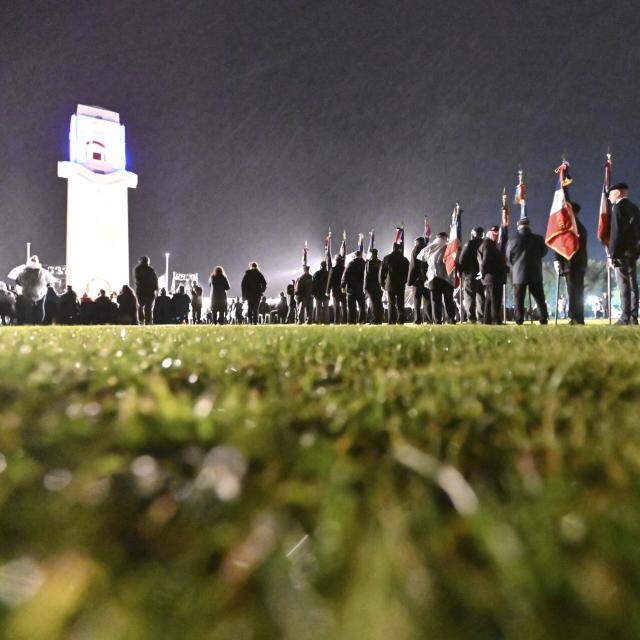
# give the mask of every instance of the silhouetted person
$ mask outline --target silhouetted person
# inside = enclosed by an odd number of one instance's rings
[[[425,263],[417,257],[428,244],[428,238],[422,237],[417,237],[411,255],[407,284],[413,288],[414,298],[414,320],[416,324],[420,324],[424,321],[430,323],[432,322],[431,313],[431,304],[430,293],[425,284],[426,278],[426,270]]]
[[[337,254],[335,258],[333,266],[329,273],[329,277],[328,281],[327,290],[331,295],[333,299],[334,313],[334,324],[346,323],[347,319],[347,306],[346,295],[342,288],[341,282],[345,267],[343,255]]]
[[[289,307],[285,293],[281,291],[279,301],[277,305],[277,314],[279,324],[284,324],[287,322],[287,318]]]
[[[329,297],[327,293],[329,277],[329,273],[326,260],[320,262],[320,268],[313,275],[313,294],[315,301],[316,323],[321,324],[327,324],[329,321]]]
[[[203,290],[203,289],[196,281],[191,281],[191,298],[192,320],[194,324],[200,323],[202,319]]]
[[[629,186],[624,183],[613,184],[607,195],[611,204],[609,254],[613,265],[620,294],[621,315],[616,324],[638,324],[638,307],[639,301],[636,264],[639,252],[640,232],[640,212],[637,206],[628,199]]]
[[[22,287],[21,298],[21,312],[24,324],[42,324],[44,317],[44,298],[47,291],[47,285],[55,283],[55,277],[41,265],[37,255],[32,255],[25,266],[16,277],[16,283]]]
[[[159,286],[156,271],[149,265],[149,258],[143,255],[134,270],[135,292],[138,300],[139,306],[138,316],[141,324],[146,324],[148,325],[153,323],[153,307]]]
[[[172,300],[173,304],[173,316],[178,324],[187,324],[188,322],[189,309],[191,300],[189,295],[185,291],[184,285],[180,285],[177,292],[173,296]]]
[[[133,291],[126,283],[117,297],[118,311],[118,323],[126,325],[138,325],[138,301]]]
[[[387,292],[389,301],[389,324],[404,324],[404,306],[405,290],[408,274],[409,266],[409,262],[402,252],[402,245],[395,242],[391,253],[386,255],[383,260],[380,275],[380,283]]]
[[[80,300],[80,324],[86,325],[95,324],[95,304],[93,300],[89,297],[88,293],[85,292]]]
[[[313,278],[310,273],[310,269],[308,265],[304,265],[302,273],[295,282],[295,298],[298,306],[297,311],[298,324],[311,324],[313,311]]]
[[[554,266],[559,274],[565,278],[568,295],[570,324],[584,325],[584,280],[588,262],[587,245],[587,230],[578,217],[581,208],[578,203],[571,203],[575,216],[579,239],[579,248],[569,261],[556,252]]]
[[[105,290],[101,289],[98,296],[94,301],[94,322],[97,324],[114,324],[117,313],[117,307],[106,294]]]
[[[481,281],[478,277],[480,271],[478,261],[478,251],[483,240],[485,230],[481,227],[477,227],[471,231],[471,239],[463,246],[458,259],[458,267],[461,278],[461,285],[463,289],[463,303],[466,314],[467,320],[474,323],[478,320],[482,320],[484,304],[484,289]]]
[[[365,270],[366,264],[361,252],[359,250],[355,252],[355,256],[349,263],[343,273],[341,283],[342,289],[346,290],[347,297],[348,317],[349,324],[364,323],[366,320],[366,311],[364,287]]]
[[[44,302],[44,314],[43,325],[51,325],[57,322],[59,298],[52,284],[48,284]]]
[[[370,250],[370,256],[365,265],[365,278],[364,287],[369,300],[372,316],[372,324],[382,324],[384,312],[382,301],[383,290],[380,281],[380,274],[382,262],[378,257],[378,250],[374,248]]]
[[[162,288],[158,296],[155,301],[153,311],[153,320],[154,324],[170,324],[172,321],[172,301],[165,288]]]
[[[512,278],[514,298],[514,312],[516,324],[523,324],[525,317],[525,311],[524,306],[527,287],[538,306],[540,324],[548,324],[548,314],[543,285],[542,259],[546,255],[548,250],[543,237],[532,232],[530,228],[528,218],[521,218],[517,224],[517,233],[515,238],[509,242],[507,253],[508,261],[512,269]]]
[[[258,317],[260,323],[271,323],[271,308],[267,300],[266,296],[261,296],[261,297],[258,309]]]
[[[491,227],[482,242],[478,251],[478,261],[485,295],[484,299],[483,324],[502,324],[504,312],[503,305],[503,296],[508,270],[506,258],[506,249],[508,238],[508,226],[504,223],[501,229],[497,226]]]
[[[242,296],[247,303],[248,307],[248,320],[250,324],[258,324],[259,306],[261,296],[266,291],[267,283],[256,262],[251,262],[249,268],[245,273],[241,282],[241,288]]]
[[[287,323],[291,324],[295,323],[296,319],[296,312],[295,289],[295,280],[288,284],[286,290],[288,301],[288,313],[286,321]]]
[[[214,324],[225,324],[225,316],[227,308],[227,292],[230,288],[229,282],[225,273],[221,266],[216,266],[212,271],[210,278],[211,298],[211,307]]]
[[[80,303],[77,295],[71,285],[67,285],[66,290],[59,298],[58,313],[58,323],[66,325],[73,325],[78,323],[80,319]]]
[[[16,299],[12,292],[8,290],[7,286],[5,282],[0,281],[0,322],[4,325],[11,324],[16,316],[16,308],[15,310]]]

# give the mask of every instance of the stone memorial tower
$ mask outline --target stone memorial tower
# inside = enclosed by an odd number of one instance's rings
[[[128,189],[137,187],[138,176],[126,170],[125,127],[121,124],[118,113],[97,107],[78,105],[77,112],[71,116],[69,161],[58,162],[58,176],[68,180],[66,247],[66,280],[80,296],[86,292],[95,296],[99,290],[117,291],[130,281],[129,258]]]

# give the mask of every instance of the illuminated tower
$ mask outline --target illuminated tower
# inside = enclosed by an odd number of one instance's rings
[[[69,161],[58,162],[58,176],[68,180],[66,251],[67,281],[80,296],[86,291],[93,295],[103,287],[107,292],[117,290],[129,282],[128,189],[137,187],[138,176],[126,170],[125,141],[125,126],[120,124],[119,114],[97,107],[78,105],[77,112],[71,117]]]

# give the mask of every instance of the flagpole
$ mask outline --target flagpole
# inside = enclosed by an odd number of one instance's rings
[[[609,254],[609,250],[607,245],[605,245],[606,258],[607,274],[607,309],[609,324],[610,326],[612,324],[611,303],[611,273],[612,265]],[[609,171],[611,171],[611,163],[612,155],[609,150],[606,155],[607,159],[609,163]],[[607,199],[609,194],[606,194]],[[608,174],[611,176],[611,173]]]
[[[506,214],[506,220],[508,226],[508,213],[507,196],[506,187],[503,187],[502,200],[502,206],[501,229],[505,220],[505,212]],[[507,321],[506,302],[506,295],[507,291],[506,278],[506,273],[505,275],[505,281],[503,284],[503,310],[502,308],[503,316],[503,322],[505,325]],[[502,241],[501,235],[499,235],[499,241]]]

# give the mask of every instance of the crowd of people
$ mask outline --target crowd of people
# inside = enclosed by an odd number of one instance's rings
[[[446,232],[416,238],[409,260],[400,242],[394,242],[392,251],[380,259],[376,248],[371,248],[365,257],[361,248],[348,258],[343,251],[323,261],[313,274],[306,261],[298,278],[292,281],[272,305],[266,298],[267,282],[256,262],[251,262],[241,281],[241,296],[229,300],[230,282],[222,266],[215,266],[209,278],[210,302],[203,310],[203,287],[192,281],[188,292],[183,284],[173,294],[160,287],[157,273],[144,255],[133,271],[134,289],[125,284],[118,293],[101,290],[96,297],[78,296],[70,283],[60,296],[54,288],[55,279],[33,255],[17,276],[14,289],[0,281],[0,321],[4,324],[132,324],[241,323],[400,324],[407,322],[438,324],[464,322],[502,325],[510,315],[520,325],[533,310],[524,308],[527,293],[534,299],[537,321],[547,325],[549,314],[544,292],[542,262],[548,250],[544,237],[533,232],[527,216],[519,218],[515,237],[509,240],[509,218],[505,207],[500,224],[485,231],[480,227],[473,228],[469,240],[456,252],[454,268],[449,268],[447,252],[451,245]],[[611,208],[609,251],[620,293],[621,315],[618,324],[638,324],[638,291],[636,267],[640,243],[640,211],[628,198],[628,185],[619,182],[608,191]],[[581,206],[573,201],[580,246],[569,261],[556,253],[554,263],[556,270],[567,281],[568,315],[571,324],[584,324],[584,277],[587,265],[587,230],[577,217]],[[508,311],[503,301],[509,272],[513,289],[513,309]],[[406,299],[413,300],[413,309],[407,309]]]

